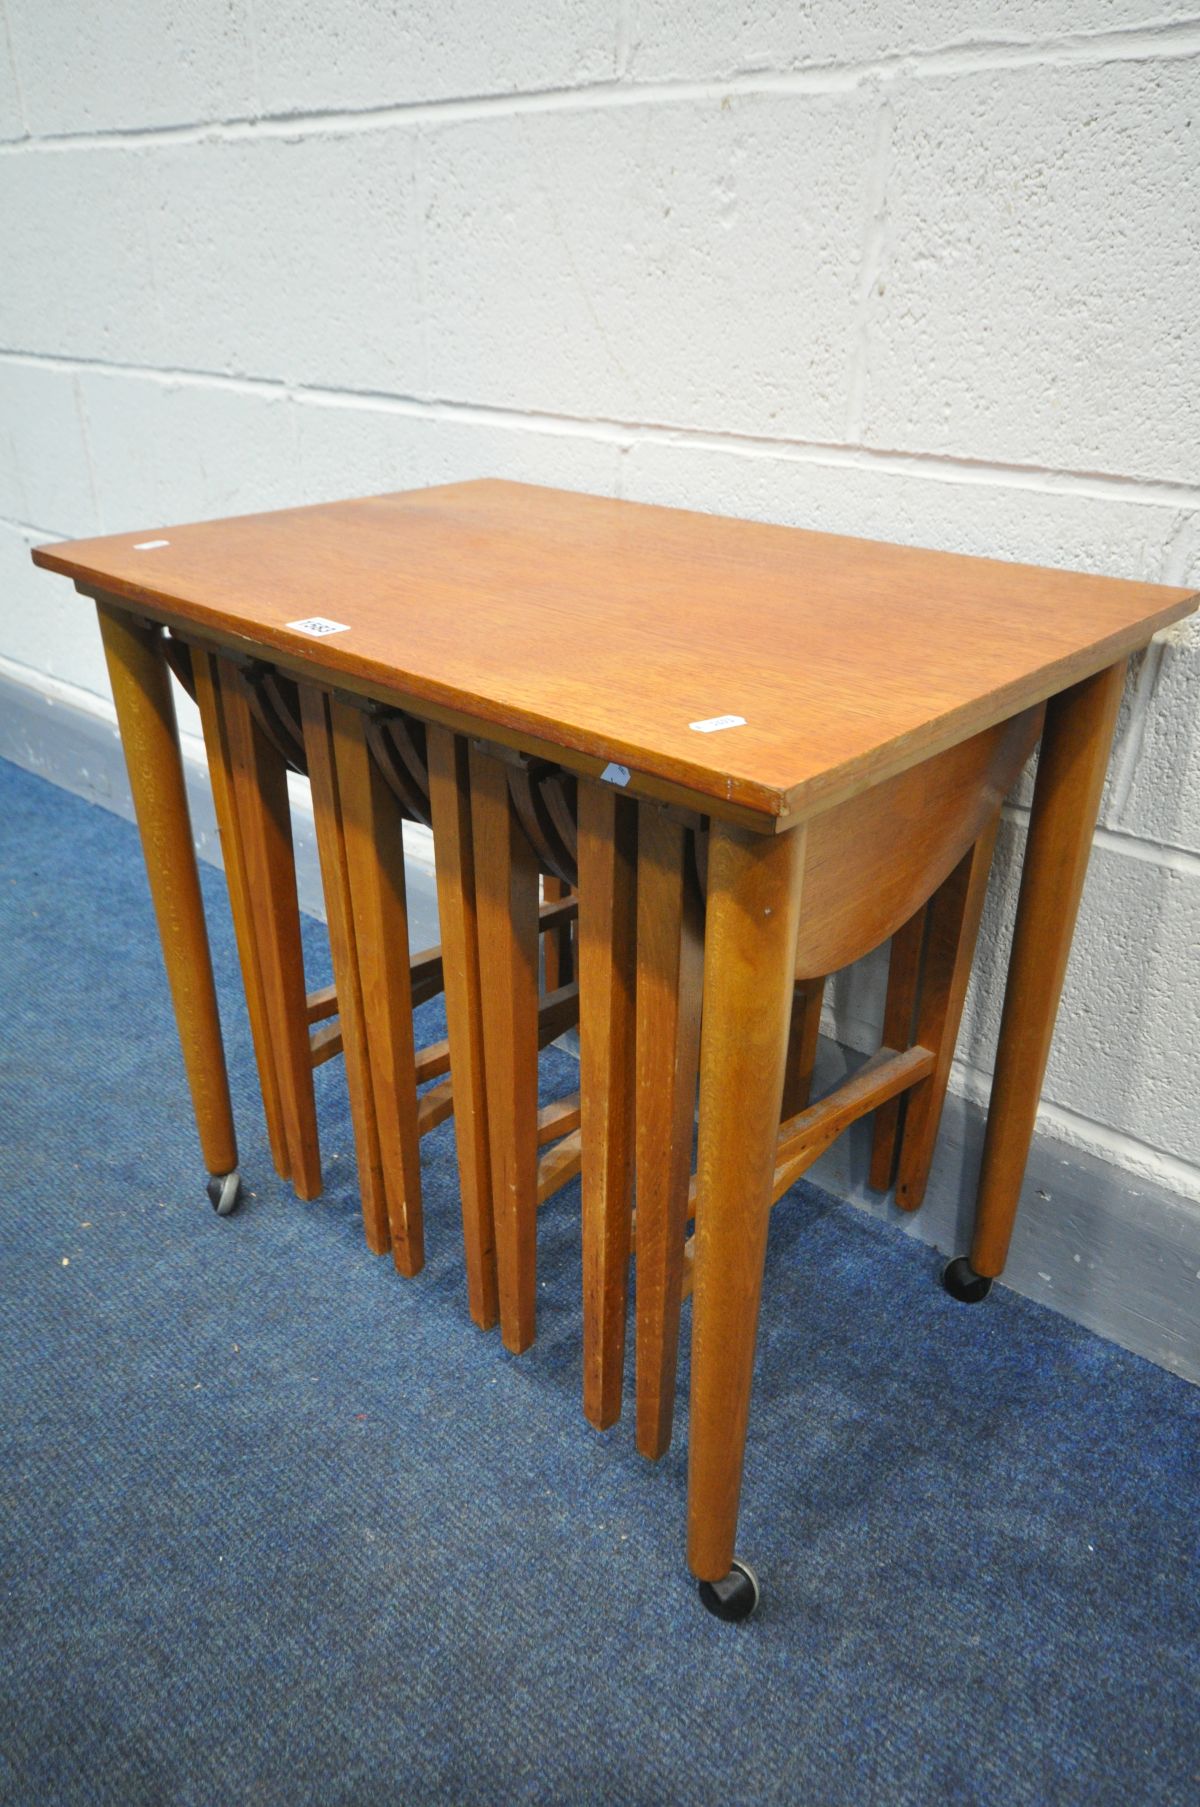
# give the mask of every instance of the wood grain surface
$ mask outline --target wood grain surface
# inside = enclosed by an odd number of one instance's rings
[[[634,791],[642,774],[765,816],[764,827],[784,826],[1105,669],[1196,605],[1190,591],[941,553],[490,480],[35,548],[38,565],[231,639],[316,661],[353,688],[356,679],[471,716],[475,721],[628,767]],[[314,641],[289,624],[316,615],[345,624],[345,630]],[[691,724],[733,715],[745,725],[700,733]]]

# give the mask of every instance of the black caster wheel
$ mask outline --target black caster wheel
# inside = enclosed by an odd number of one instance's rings
[[[214,1209],[219,1216],[224,1217],[234,1213],[240,1200],[241,1184],[239,1171],[235,1169],[224,1175],[211,1175],[207,1182],[206,1191]]]
[[[728,1574],[717,1582],[702,1581],[697,1585],[701,1601],[709,1612],[727,1622],[737,1622],[748,1618],[755,1612],[760,1600],[761,1592],[757,1576],[748,1564],[735,1559]]]
[[[966,1256],[960,1256],[947,1264],[942,1275],[942,1286],[953,1298],[961,1302],[971,1304],[980,1302],[986,1298],[991,1290],[992,1280],[975,1272]]]

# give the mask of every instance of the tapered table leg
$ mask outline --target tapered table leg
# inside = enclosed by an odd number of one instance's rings
[[[999,816],[998,810],[989,825],[927,905],[928,928],[915,1031],[916,1044],[929,1048],[937,1056],[934,1071],[907,1093],[894,1198],[901,1209],[914,1212],[924,1201],[985,900]]]
[[[391,1245],[386,1186],[352,904],[343,812],[328,696],[308,684],[299,686],[300,705],[341,1031],[345,1071],[356,1151],[365,1238],[372,1253],[386,1253]]]
[[[789,1030],[805,841],[804,828],[762,837],[714,822],[710,841],[705,949],[689,1456],[689,1564],[702,1581],[726,1578],[733,1560],[757,1325]]]
[[[1057,695],[1047,706],[1026,847],[979,1185],[975,1234],[969,1261],[976,1274],[991,1278],[1003,1272],[1030,1145],[1086,871],[1125,674],[1125,660]]]
[[[691,885],[687,830],[655,806],[644,803],[639,812],[637,891],[637,991],[635,1152],[637,1213],[636,1289],[637,1447],[649,1459],[659,1459],[671,1441],[698,1065],[703,971],[702,903]]]
[[[538,873],[536,856],[511,803],[504,761],[473,745],[470,750],[472,820],[475,848],[475,886],[480,958],[493,1214],[502,1341],[511,1352],[520,1353],[532,1344],[536,1330],[537,1103],[538,1091]]]
[[[561,924],[545,935],[543,942],[543,960],[544,988],[547,995],[573,980],[573,949],[571,925],[569,921]],[[549,873],[542,878],[542,900],[547,903],[559,901],[569,895],[569,886]]]
[[[237,1149],[213,974],[191,829],[169,672],[162,651],[162,629],[139,623],[124,611],[102,602],[96,605],[160,938],[205,1166],[214,1177],[230,1174],[237,1168]]]
[[[432,722],[427,728],[427,750],[446,1009],[463,1223],[469,1314],[481,1329],[495,1325],[499,1309],[493,1221],[475,875],[467,741]]]
[[[824,976],[802,982],[796,986],[792,1003],[788,1053],[781,1115],[784,1121],[803,1111],[809,1103],[819,1040],[821,1015],[825,985]]]
[[[211,654],[197,645],[191,652],[196,701],[201,718],[227,884],[252,1035],[269,1144],[277,1174],[289,1180],[291,1169],[258,936],[259,927],[234,798],[228,737]]]
[[[402,819],[399,803],[368,747],[367,718],[361,707],[334,698],[330,706],[356,944],[395,1259],[398,1270],[409,1276],[421,1270],[424,1258],[418,1106]]]
[[[261,933],[258,942],[294,1190],[303,1200],[316,1199],[322,1190],[319,1144],[307,1011],[307,996],[285,762],[254,718],[250,688],[240,670],[226,657],[215,661],[221,706],[228,735],[234,800]]]
[[[632,1203],[633,1131],[637,815],[635,806],[604,784],[580,782],[578,797],[579,914],[577,928],[580,1011],[580,1068],[584,1348],[584,1412],[590,1423],[603,1430],[616,1421],[621,1409]]]
[[[899,1050],[907,1048],[912,1042],[926,920],[926,910],[924,905],[892,935],[882,1037],[883,1045]],[[874,1115],[869,1183],[874,1190],[889,1191],[894,1181],[904,1103],[903,1098],[894,1098],[879,1106]]]

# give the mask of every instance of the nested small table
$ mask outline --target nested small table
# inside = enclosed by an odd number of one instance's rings
[[[635,915],[636,813],[707,826],[689,1481],[689,1563],[734,1617],[753,1602],[733,1551],[768,1220],[780,1176],[847,1122],[905,1090],[931,1142],[953,1045],[875,1069],[851,1100],[779,1138],[795,981],[894,934],[979,843],[998,785],[1041,727],[1040,749],[970,1255],[953,1264],[951,1284],[968,1297],[1004,1268],[1129,654],[1197,604],[1189,591],[904,548],[491,481],[39,548],[33,557],[97,599],[144,841],[207,1166],[220,1175],[237,1161],[178,758],[162,705],[161,653],[144,623],[164,624],[202,645],[255,654],[296,679],[397,706],[445,730],[558,763],[579,779],[581,1068],[585,1263],[585,1407],[597,1424],[615,1416],[624,1325],[612,1322],[613,1268],[629,1261],[634,985],[662,982],[662,951]],[[532,1332],[513,1299],[516,1347]],[[588,910],[586,867],[605,895]],[[806,913],[806,847],[814,858]],[[497,1096],[516,1097],[501,1073]]]

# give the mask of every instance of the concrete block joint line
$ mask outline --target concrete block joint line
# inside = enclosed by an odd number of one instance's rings
[[[111,804],[121,788],[98,741],[64,723],[111,721],[98,639],[77,597],[28,563],[34,542],[493,474],[845,533],[1178,583],[1200,580],[1200,340],[1194,331],[1200,126],[1194,119],[1200,11],[1142,0],[1019,0],[981,12],[958,1],[763,9],[717,0],[434,5],[291,8],[276,0],[185,10],[148,0],[133,29],[63,0],[0,0],[0,682],[24,701],[7,728],[7,753]],[[1192,623],[1157,643],[1131,673],[1046,1095],[1045,1128],[1106,1169],[1199,1202],[1200,632]],[[1007,813],[954,1083],[968,1104],[985,1094],[1029,783]],[[864,1045],[879,1020],[879,960],[836,981],[828,1027],[843,1046]]]

